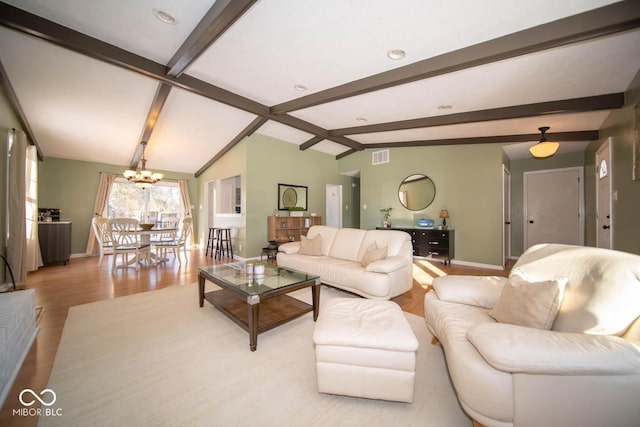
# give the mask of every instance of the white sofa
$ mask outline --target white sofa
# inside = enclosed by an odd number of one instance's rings
[[[611,250],[565,245],[547,244],[532,247],[523,254],[512,269],[508,278],[469,276],[446,276],[433,280],[433,290],[426,294],[424,308],[427,327],[444,350],[450,375],[462,407],[476,422],[486,426],[598,426],[640,426],[640,256]],[[548,318],[549,330],[508,323],[498,314],[502,308],[508,308],[519,318],[535,311],[537,296],[519,302],[508,297],[514,292],[531,292],[544,281],[558,284],[557,316]],[[498,316],[503,323],[496,321],[493,316]]]
[[[320,276],[322,283],[354,293],[367,298],[386,300],[411,290],[413,285],[412,273],[413,251],[411,239],[408,233],[394,230],[364,230],[349,228],[338,228],[327,226],[312,226],[308,231],[306,238],[314,239],[319,235],[321,240],[320,252],[318,256],[300,254],[301,242],[291,242],[280,245],[277,260],[278,265]],[[387,256],[383,259],[372,262],[365,267],[361,263],[368,249],[375,243],[378,248],[387,248]]]

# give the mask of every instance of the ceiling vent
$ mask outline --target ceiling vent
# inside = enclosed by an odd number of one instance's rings
[[[389,163],[389,151],[390,150],[386,149],[385,150],[375,151],[372,154],[372,165],[377,165],[382,164]]]

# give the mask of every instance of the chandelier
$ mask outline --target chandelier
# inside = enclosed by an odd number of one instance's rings
[[[541,137],[540,141],[535,145],[529,149],[531,155],[535,158],[546,158],[552,156],[558,150],[559,144],[558,142],[552,142],[548,141],[545,134],[550,128],[546,126],[544,127],[540,127]]]
[[[146,160],[144,156],[145,150],[147,143],[146,141],[142,141],[141,144],[143,148],[141,160],[141,169],[139,172],[135,170],[128,170],[124,171],[123,176],[130,182],[134,183],[138,187],[144,189],[148,188],[163,178],[163,174],[158,173],[154,173],[146,169]]]

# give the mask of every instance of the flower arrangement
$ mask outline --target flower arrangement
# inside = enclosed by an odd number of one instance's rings
[[[392,209],[392,207],[390,207],[386,208],[380,209],[380,211],[383,215],[383,226],[388,228],[389,227],[391,226],[391,222],[389,220]]]

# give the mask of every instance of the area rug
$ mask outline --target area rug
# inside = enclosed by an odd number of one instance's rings
[[[259,335],[257,352],[250,352],[248,334],[206,302],[203,308],[198,307],[197,284],[190,284],[70,308],[48,387],[56,393],[53,416],[42,416],[39,421],[40,426],[179,426],[393,426],[469,426],[471,421],[460,408],[448,376],[441,348],[431,345],[424,319],[410,314],[405,315],[419,339],[417,374],[415,397],[413,404],[391,402],[317,393],[316,386],[314,350],[311,337],[314,325],[311,313]],[[342,292],[323,287],[320,301],[335,296],[346,296]],[[296,298],[310,300],[310,289],[296,292]]]

